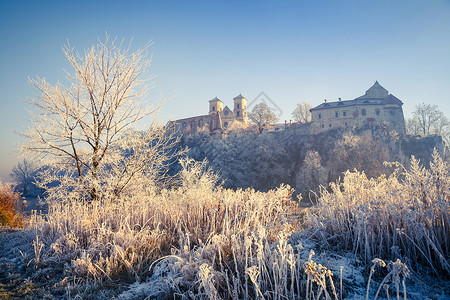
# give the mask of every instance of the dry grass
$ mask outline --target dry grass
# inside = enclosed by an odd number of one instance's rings
[[[214,243],[214,247],[220,245],[211,259],[218,259],[214,265],[234,260],[234,254],[241,258],[242,253],[236,254],[234,247],[243,248],[237,241],[251,240],[254,235],[263,231],[264,235],[261,239],[271,243],[277,239],[280,232],[296,230],[295,219],[290,215],[296,204],[290,200],[292,191],[289,187],[282,186],[278,190],[262,193],[250,189],[234,191],[216,187],[216,177],[204,168],[204,163],[184,162],[184,169],[181,174],[179,187],[150,195],[144,195],[128,199],[117,199],[113,201],[97,201],[89,203],[81,201],[57,201],[49,203],[48,215],[31,217],[30,224],[37,236],[36,247],[40,255],[35,260],[44,263],[45,258],[58,259],[70,261],[74,274],[94,279],[128,280],[133,281],[147,273],[150,265],[157,259],[170,254],[177,249],[190,252],[220,240],[224,243]],[[246,274],[243,268],[242,275]],[[41,247],[42,242],[46,247]]]
[[[316,207],[310,211],[308,218],[309,226],[323,229],[320,233],[322,238],[328,243],[350,249],[359,254],[368,263],[375,257],[394,260],[400,257],[409,265],[416,269],[420,266],[427,265],[437,274],[443,272],[449,274],[450,270],[449,258],[450,254],[450,219],[449,215],[450,207],[450,184],[449,167],[435,150],[429,170],[424,168],[412,157],[410,170],[399,169],[387,178],[383,176],[377,179],[367,179],[364,173],[356,172],[346,172],[342,183],[331,184],[331,192],[323,191]]]
[[[30,226],[36,235],[34,245],[35,257],[33,261],[36,267],[45,266],[52,261],[70,262],[69,277],[65,282],[73,282],[75,277],[85,282],[133,282],[149,278],[156,279],[146,296],[169,297],[179,294],[189,298],[214,299],[295,298],[301,295],[308,295],[308,299],[320,299],[321,295],[336,295],[330,271],[314,263],[311,256],[306,260],[301,258],[300,251],[288,242],[292,233],[299,230],[297,204],[291,200],[292,191],[287,185],[263,194],[250,189],[236,191],[215,187],[217,177],[206,169],[204,164],[185,160],[181,174],[179,187],[146,196],[105,202],[60,201],[50,203],[48,215],[44,216],[33,215]]]
[[[301,230],[298,205],[291,200],[292,188],[285,186],[263,193],[249,189],[236,191],[217,187],[217,176],[206,169],[205,164],[186,160],[181,171],[178,187],[135,197],[110,201],[57,201],[49,203],[49,215],[31,217],[30,224],[34,235],[35,267],[41,268],[55,261],[66,263],[65,271],[67,275],[59,285],[77,281],[70,288],[72,295],[77,293],[77,285],[84,284],[137,282],[140,294],[131,288],[118,298],[136,298],[140,297],[214,299],[341,299],[345,293],[341,276],[336,279],[330,270],[313,260],[313,251],[308,258],[303,255],[301,243],[297,245],[290,240],[292,233]],[[375,257],[392,260],[387,264],[376,258],[369,276],[366,298],[389,294],[389,286],[399,296],[407,297],[405,279],[410,272],[399,257],[410,266],[427,263],[438,275],[448,271],[448,231],[449,187],[448,166],[436,155],[430,170],[424,170],[413,159],[411,169],[400,174],[400,170],[390,177],[369,180],[360,172],[347,172],[342,183],[332,185],[332,192],[323,192],[317,205],[308,212],[305,224],[327,243],[344,246],[363,257],[368,266]],[[372,278],[376,265],[387,267],[387,275],[378,283]]]

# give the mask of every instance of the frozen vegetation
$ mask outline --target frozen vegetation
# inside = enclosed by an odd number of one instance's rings
[[[316,299],[366,298],[386,297],[387,293],[394,297],[414,299],[445,299],[448,290],[449,260],[449,208],[450,186],[449,167],[436,152],[430,168],[425,170],[414,159],[409,170],[398,167],[392,176],[369,179],[361,172],[347,172],[341,183],[333,184],[330,191],[323,190],[316,206],[302,210],[291,198],[292,189],[286,185],[264,193],[251,190],[230,190],[217,185],[217,176],[199,162],[184,159],[176,187],[129,198],[90,202],[74,199],[50,202],[49,214],[30,218],[27,229],[2,236],[2,296],[19,296],[72,298],[77,295],[81,297],[132,299],[156,298],[273,299],[289,298]],[[3,282],[7,277],[17,286]]]
[[[225,187],[232,188],[252,188],[262,191],[276,188],[281,184],[288,184],[304,196],[304,200],[309,201],[310,191],[318,192],[321,185],[325,186],[339,179],[346,170],[355,170],[364,171],[369,178],[376,178],[384,174],[390,174],[393,169],[383,165],[384,161],[399,162],[408,167],[410,158],[412,154],[428,167],[434,147],[439,149],[440,153],[444,153],[442,139],[438,136],[420,138],[408,136],[401,136],[382,127],[374,128],[368,126],[357,131],[332,130],[316,135],[307,134],[300,128],[293,127],[283,131],[273,132],[237,134],[230,131],[224,139],[211,138],[208,134],[200,133],[184,136],[177,147],[189,147],[188,156],[199,161],[207,159],[210,167],[220,175]]]
[[[40,77],[32,81],[38,92],[36,98],[28,100],[32,107],[33,125],[25,134],[28,141],[23,150],[46,161],[37,179],[38,187],[44,189],[48,213],[35,212],[25,219],[18,208],[19,197],[9,185],[0,184],[0,223],[24,228],[0,227],[0,299],[239,299],[445,299],[449,298],[450,206],[450,187],[449,166],[436,150],[424,169],[414,157],[404,168],[401,164],[383,165],[380,161],[407,156],[407,141],[393,133],[384,133],[377,139],[361,134],[343,134],[335,131],[303,139],[292,132],[276,134],[232,134],[225,140],[211,140],[205,135],[194,135],[181,142],[170,125],[159,125],[156,113],[160,106],[150,108],[142,101],[145,94],[144,76],[149,65],[145,47],[133,53],[107,38],[80,55],[68,45],[63,49],[74,70],[67,74],[68,87],[61,84],[52,85]],[[314,190],[317,196],[313,206],[305,208],[291,186],[303,193]],[[136,131],[136,124],[150,116],[149,128]],[[169,167],[178,158],[179,165]],[[185,146],[192,146],[187,156]]]

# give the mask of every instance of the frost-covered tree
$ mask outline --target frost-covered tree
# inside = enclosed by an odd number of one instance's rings
[[[297,182],[296,186],[298,190],[306,194],[310,191],[315,191],[315,192],[319,190],[320,185],[326,185],[326,169],[322,166],[320,154],[317,151],[309,150],[306,154],[305,158],[302,165],[299,170],[297,177]]]
[[[13,180],[22,191],[23,195],[27,195],[32,187],[33,181],[36,175],[37,169],[34,163],[31,162],[24,158],[23,161],[18,162],[13,168],[10,175]]]
[[[406,119],[405,123],[406,127],[406,131],[408,135],[412,135],[416,136],[421,134],[421,131],[418,119],[413,117],[414,118],[410,118]]]
[[[258,128],[261,134],[265,127],[269,126],[278,121],[278,117],[275,114],[267,105],[263,103],[259,103],[253,107],[252,111],[248,113],[248,117],[252,123],[253,122]]]
[[[229,124],[225,130],[226,134],[229,135],[235,135],[244,133],[248,127],[248,126],[246,123],[235,120]]]
[[[423,103],[416,106],[416,109],[413,113],[412,117],[406,120],[406,127],[408,135],[418,135],[422,136],[437,135],[441,136],[448,146],[450,139],[450,121],[446,115],[441,111],[439,109],[437,105],[432,105]]]
[[[32,79],[30,84],[37,89],[36,97],[26,101],[31,105],[32,125],[24,134],[28,141],[22,149],[44,160],[50,167],[45,169],[39,181],[40,186],[46,188],[50,198],[62,199],[70,197],[87,199],[90,201],[102,198],[112,198],[152,189],[157,181],[164,173],[167,161],[176,155],[171,149],[175,141],[172,129],[157,122],[157,114],[162,102],[154,106],[149,105],[144,99],[146,95],[150,60],[147,56],[148,45],[133,52],[130,45],[127,47],[108,37],[103,41],[79,54],[68,44],[62,49],[74,71],[66,73],[68,84],[50,84],[43,78]],[[145,124],[146,130],[135,130]]]
[[[312,105],[306,102],[301,102],[303,103],[298,103],[295,109],[292,113],[292,118],[293,116],[294,121],[302,123],[307,123],[311,122],[312,115],[310,111],[313,107]]]
[[[413,112],[413,118],[417,123],[420,130],[420,134],[423,136],[427,136],[433,134],[441,135],[445,127],[450,126],[450,123],[448,119],[439,109],[437,105],[433,105],[423,103],[416,106],[416,110]]]
[[[331,175],[333,177],[328,180],[332,181],[341,176],[344,171],[357,169],[364,172],[370,178],[375,178],[387,172],[388,171],[382,162],[389,160],[389,156],[386,150],[382,148],[380,142],[369,137],[349,134],[345,134],[343,138],[337,141],[333,150],[333,159],[329,160]]]

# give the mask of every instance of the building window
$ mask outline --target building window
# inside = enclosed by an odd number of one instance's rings
[[[395,111],[391,110],[390,113],[391,116],[394,116],[395,115]]]
[[[346,111],[344,111],[343,114],[344,118],[346,115]]]
[[[346,127],[348,125],[346,121],[345,124]]]
[[[332,126],[332,124],[329,124],[330,129]]]
[[[239,103],[238,105],[237,103],[237,109],[241,108],[240,107]]]
[[[215,111],[215,107],[213,105],[212,110],[213,111]]]
[[[376,115],[379,116],[380,114],[380,110],[378,109],[376,109]]]
[[[237,116],[238,118],[240,116],[240,112],[238,110],[236,114]]]
[[[324,124],[322,124],[321,127],[324,128]]]
[[[228,122],[224,122],[224,127],[226,128],[228,126]]]
[[[362,109],[361,114],[362,112],[362,116],[366,116],[367,112],[366,113],[366,109]]]
[[[339,117],[339,113],[337,112],[335,112],[335,117],[338,118]]]
[[[322,119],[320,118],[322,117],[320,113],[318,115],[318,119]]]
[[[228,115],[228,110],[225,110],[224,114],[227,115]]]

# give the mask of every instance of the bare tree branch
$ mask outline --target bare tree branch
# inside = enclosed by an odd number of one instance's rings
[[[264,129],[265,128],[273,124],[278,121],[278,117],[275,114],[267,105],[263,103],[259,103],[253,107],[252,111],[248,113],[248,117],[250,121],[251,121],[256,125],[257,125],[260,133],[262,133]]]
[[[170,127],[158,125],[156,116],[163,103],[162,100],[154,106],[149,106],[144,100],[147,90],[147,83],[152,77],[147,75],[150,62],[146,55],[150,44],[132,53],[131,44],[125,49],[121,49],[123,41],[118,44],[107,36],[105,41],[100,41],[81,55],[68,44],[62,49],[73,69],[72,73],[65,71],[70,85],[65,86],[58,82],[54,85],[47,83],[45,79],[37,77],[29,82],[37,91],[36,98],[27,99],[32,108],[33,125],[24,135],[28,141],[23,147],[24,151],[46,161],[49,166],[40,178],[40,185],[46,189],[53,198],[70,195],[76,197],[94,200],[107,197],[115,197],[149,189],[156,186],[158,179],[163,176],[166,162],[179,154],[171,150],[176,142],[175,133]],[[148,129],[142,132],[135,129],[138,123],[152,116]]]

